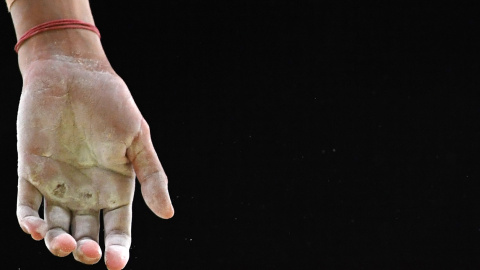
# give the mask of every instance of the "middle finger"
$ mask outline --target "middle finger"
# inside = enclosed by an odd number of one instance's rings
[[[99,242],[100,220],[99,221],[100,211],[76,211],[73,213],[71,225],[72,235],[77,242],[77,247],[73,253],[74,257],[76,260],[86,264],[93,264],[97,263],[100,259],[102,255],[101,249],[98,243]]]

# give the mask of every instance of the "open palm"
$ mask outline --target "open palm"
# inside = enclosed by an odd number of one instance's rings
[[[99,244],[100,213],[103,213],[105,237],[105,260],[109,269],[121,269],[128,262],[133,199],[136,176],[141,184],[143,198],[152,211],[161,218],[169,218],[174,215],[168,191],[166,176],[152,144],[148,125],[138,109],[124,81],[108,66],[94,61],[62,56],[33,62],[23,77],[23,88],[19,107],[17,123],[18,175],[19,175],[17,213],[20,226],[36,240],[44,239],[49,251],[58,256],[66,256],[72,252],[75,258],[83,263],[92,264],[98,262],[102,254]],[[44,201],[44,220],[37,212]]]

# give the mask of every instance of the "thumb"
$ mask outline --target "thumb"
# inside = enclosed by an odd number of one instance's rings
[[[139,134],[133,141],[127,152],[127,156],[132,163],[139,182],[141,186],[141,192],[144,200],[149,208],[159,217],[166,219],[173,217],[174,211],[168,190],[168,180],[163,168],[159,160],[151,140],[150,131],[149,126],[143,118]]]

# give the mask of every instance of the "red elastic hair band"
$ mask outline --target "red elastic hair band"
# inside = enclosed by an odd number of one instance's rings
[[[60,20],[55,20],[43,23],[36,26],[27,31],[18,41],[14,48],[17,53],[18,53],[19,48],[26,40],[35,35],[42,32],[50,30],[61,29],[84,29],[92,31],[96,33],[100,37],[100,33],[96,26],[92,25],[93,24],[86,23],[80,20],[70,19],[58,19]]]

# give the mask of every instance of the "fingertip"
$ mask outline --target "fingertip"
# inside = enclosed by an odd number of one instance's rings
[[[92,240],[88,239],[86,240],[82,240],[78,242],[77,243],[77,247],[73,254],[76,260],[89,265],[97,263],[101,258],[102,254],[102,252],[97,242],[96,242]]]
[[[102,253],[99,247],[94,241],[90,241],[90,242],[83,244],[81,248],[82,253],[86,256],[90,258],[97,259],[101,257]]]
[[[174,215],[174,210],[171,201],[166,182],[158,179],[162,178],[153,178],[153,177],[142,183],[141,188],[142,195],[147,205],[155,214],[161,218],[166,219],[171,219]]]
[[[39,241],[43,239],[44,239],[45,234],[43,234],[33,231],[35,232],[30,233],[30,234],[32,238],[33,239],[37,241]]]
[[[52,240],[51,247],[50,249],[53,254],[59,257],[64,257],[68,255],[76,249],[76,242],[74,238],[70,235],[66,233],[64,233],[57,236]]]
[[[171,219],[174,215],[175,212],[173,206],[168,202],[163,202],[160,200],[151,200],[145,199],[147,205],[151,210],[154,214],[163,219]]]
[[[38,241],[43,239],[45,236],[48,229],[48,227],[45,221],[37,217],[26,217],[19,223],[22,228],[26,233],[30,234],[33,239]]]
[[[162,212],[159,216],[164,219],[171,219],[174,215],[175,212],[173,206],[169,206],[171,207],[167,207],[167,209]]]
[[[35,229],[35,230],[31,232],[31,237],[35,240],[39,241],[43,239],[44,239],[45,236],[48,229],[48,225],[44,222],[42,222],[42,224]]]
[[[123,269],[126,265],[129,259],[129,253],[128,249],[122,246],[109,246],[106,251],[105,258],[105,262],[108,270],[119,270]]]

